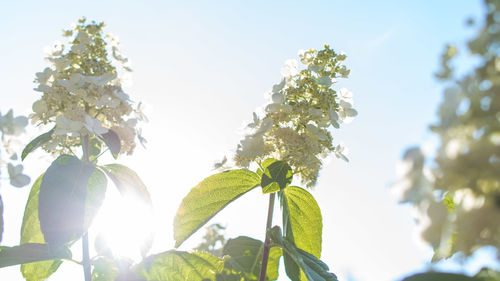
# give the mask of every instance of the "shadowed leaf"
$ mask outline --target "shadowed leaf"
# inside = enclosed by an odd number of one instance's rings
[[[68,259],[72,257],[70,250],[64,246],[58,249],[51,248],[48,244],[28,243],[13,247],[0,247],[0,268],[3,267],[29,263],[47,260],[56,260],[68,258]]]
[[[40,135],[31,141],[23,150],[21,155],[21,159],[24,160],[28,154],[32,152],[47,142],[51,140],[53,131],[54,131],[55,127],[49,131],[45,133]]]

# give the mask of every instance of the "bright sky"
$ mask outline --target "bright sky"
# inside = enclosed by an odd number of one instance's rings
[[[119,36],[124,54],[132,60],[134,84],[127,89],[133,100],[142,100],[149,108],[149,123],[142,132],[149,142],[146,150],[140,148],[133,157],[123,157],[118,160],[136,170],[151,190],[156,210],[157,234],[153,253],[173,248],[172,222],[176,209],[191,187],[210,174],[213,162],[236,147],[242,126],[251,119],[253,110],[265,102],[264,95],[280,78],[280,70],[285,59],[296,58],[298,49],[319,48],[326,43],[348,55],[347,65],[352,71],[351,78],[338,84],[353,91],[358,118],[334,133],[335,142],[345,142],[350,151],[350,164],[334,159],[322,169],[319,182],[313,193],[323,211],[323,259],[341,279],[396,281],[409,272],[425,268],[432,254],[431,250],[418,242],[410,208],[398,205],[387,187],[396,180],[395,167],[406,147],[432,140],[426,126],[434,119],[442,88],[431,75],[438,67],[440,52],[447,42],[460,42],[470,37],[472,29],[465,27],[465,18],[480,15],[482,8],[478,1],[452,0],[432,1],[170,1],[1,1],[0,6],[1,113],[12,107],[19,114],[29,114],[32,102],[40,96],[33,89],[34,74],[45,67],[43,48],[56,40],[62,40],[61,31],[82,16],[107,23],[106,31]],[[227,237],[246,235],[263,240],[268,198],[256,190],[240,198],[212,220],[227,225]],[[6,229],[3,245],[17,245],[24,204],[30,188],[15,189],[2,181],[1,193],[5,204]],[[50,280],[83,280],[81,268],[66,262]],[[35,156],[25,161],[25,168],[34,180],[48,165]],[[0,280],[23,280],[16,266],[0,270]],[[196,245],[202,232],[188,240],[181,249],[187,250]],[[283,272],[280,280],[287,280]]]

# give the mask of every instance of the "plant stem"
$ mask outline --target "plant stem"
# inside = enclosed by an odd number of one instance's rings
[[[266,274],[267,270],[267,266],[269,257],[270,245],[270,237],[268,233],[268,232],[272,225],[272,221],[274,206],[275,197],[275,193],[271,193],[269,199],[269,204],[267,221],[266,228],[266,236],[263,249],[261,268],[259,281],[265,281]]]
[[[88,232],[85,232],[82,237],[82,264],[84,273],[85,281],[92,281],[90,260],[89,251],[89,245]],[[83,136],[82,144],[83,152],[83,158],[85,163],[89,163],[89,135],[84,135],[86,136]]]

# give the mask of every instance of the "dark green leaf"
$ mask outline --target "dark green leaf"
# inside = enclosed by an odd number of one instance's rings
[[[465,275],[448,273],[434,272],[428,272],[426,273],[421,273],[413,275],[402,280],[403,281],[481,281],[484,279],[470,277]]]
[[[338,280],[335,274],[329,272],[329,267],[323,262],[311,254],[297,247],[291,242],[281,236],[281,230],[278,226],[274,226],[269,232],[271,239],[271,241],[282,248],[284,253],[288,254],[296,266],[300,268],[306,279],[304,279],[299,276],[289,276],[292,281],[299,281],[303,280],[316,281],[336,281]],[[285,264],[285,267],[290,266],[289,264]]]
[[[103,134],[102,135],[102,139],[108,147],[114,158],[116,159],[121,149],[121,143],[117,133],[110,129],[109,129],[107,133]]]
[[[246,170],[231,170],[216,174],[205,179],[192,189],[183,200],[176,214],[174,221],[174,238],[176,242],[176,247],[180,246],[185,240],[206,223],[215,215],[229,204],[247,192],[259,185],[260,179],[256,173]]]
[[[266,158],[265,160],[260,163],[259,167],[256,172],[259,176],[260,177],[262,177],[267,167],[278,160],[277,160],[273,158]]]
[[[262,174],[261,185],[263,189],[263,193],[271,193],[279,191],[280,189],[284,189],[287,185],[291,183],[293,177],[293,173],[291,167],[284,161],[275,161],[264,169],[264,173]]]
[[[21,159],[24,160],[29,153],[33,152],[33,151],[47,142],[51,140],[55,127],[49,131],[45,133],[40,135],[31,141],[23,150],[21,155]]]
[[[234,239],[229,239],[223,249],[223,255],[230,256],[225,259],[225,266],[227,269],[234,270],[241,273],[246,279],[253,280],[257,280],[260,273],[262,258],[263,242],[246,236],[241,236]],[[269,257],[266,274],[266,280],[277,280],[279,273],[279,260],[282,253],[280,247],[271,247]]]
[[[100,167],[108,176],[114,183],[121,195],[124,197],[130,196],[138,200],[148,208],[152,210],[152,201],[148,190],[146,186],[137,174],[131,169],[123,165],[119,164],[108,164]],[[153,234],[151,233],[150,237],[144,242],[141,248],[142,255],[145,256],[150,249],[154,238]]]
[[[149,281],[161,281],[184,280],[194,281],[215,280],[215,276],[223,271],[224,263],[222,259],[205,252],[187,252],[171,250],[160,254],[148,257],[140,264],[136,268],[136,272]]]
[[[55,249],[47,244],[31,243],[28,243],[13,247],[0,247],[0,268],[9,266],[29,263],[41,261],[48,260],[70,259],[72,257],[71,252],[67,247],[63,246]]]

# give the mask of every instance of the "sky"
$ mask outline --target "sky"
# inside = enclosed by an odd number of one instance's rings
[[[427,269],[433,251],[418,239],[411,208],[397,203],[388,186],[397,180],[395,168],[406,147],[435,141],[428,128],[435,118],[443,87],[432,75],[438,69],[440,55],[446,43],[463,43],[476,30],[465,25],[466,18],[479,16],[483,11],[479,1],[454,0],[432,1],[223,1],[1,1],[0,6],[0,85],[0,110],[3,114],[11,107],[18,114],[28,114],[40,93],[33,91],[35,73],[46,68],[43,49],[56,40],[62,40],[61,31],[82,16],[106,23],[106,32],[119,36],[123,52],[132,61],[132,84],[125,89],[133,100],[145,103],[150,122],[144,126],[143,134],[148,140],[147,149],[139,148],[133,156],[118,159],[138,173],[149,188],[155,207],[156,238],[152,252],[156,253],[173,248],[173,217],[183,197],[202,179],[211,174],[213,162],[233,152],[241,136],[241,129],[252,117],[252,112],[266,102],[265,95],[280,78],[280,70],[285,60],[296,57],[299,49],[320,48],[325,44],[348,55],[347,65],[352,71],[349,79],[341,80],[335,88],[346,87],[354,93],[355,107],[360,114],[353,122],[334,132],[334,141],[344,143],[349,149],[349,164],[334,158],[323,167],[317,186],[311,191],[321,207],[324,227],[322,259],[341,280],[363,280],[394,281],[412,272]],[[212,220],[227,225],[227,238],[245,235],[264,240],[267,198],[257,189],[239,199]],[[6,227],[3,245],[17,245],[22,215],[29,188],[16,189],[3,182],[0,191],[4,200]],[[39,153],[23,162],[26,170],[33,180],[50,164],[48,155]],[[65,263],[49,280],[83,280],[80,267],[70,263]],[[0,269],[0,280],[23,280],[17,267]],[[180,249],[187,250],[197,245],[203,231],[188,240]],[[468,267],[473,270],[489,259],[487,255]],[[447,264],[448,268],[461,269],[454,264]],[[280,280],[287,280],[282,269]]]

